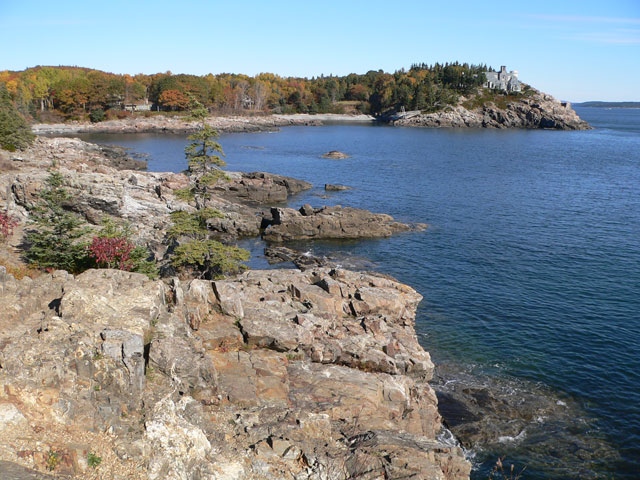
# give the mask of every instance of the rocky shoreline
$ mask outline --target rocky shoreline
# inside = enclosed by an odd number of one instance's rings
[[[568,103],[559,101],[551,96],[530,88],[530,94],[507,101],[505,105],[499,106],[492,102],[486,102],[480,106],[473,108],[465,108],[465,98],[461,98],[456,106],[449,106],[438,112],[407,115],[400,114],[384,115],[378,118],[368,115],[324,114],[276,114],[260,116],[211,116],[206,122],[219,131],[227,133],[246,132],[274,131],[281,127],[306,125],[317,126],[329,123],[340,123],[361,124],[380,122],[398,126],[428,127],[435,128],[513,128],[536,129],[579,130],[590,129],[589,124],[580,118]],[[40,135],[70,135],[82,133],[191,133],[198,126],[184,117],[155,114],[150,116],[137,116],[123,119],[92,123],[75,122],[52,124],[32,124],[33,133]]]
[[[171,278],[153,281],[143,275],[115,270],[89,270],[76,276],[60,270],[18,280],[0,266],[0,413],[0,467],[26,478],[40,478],[54,463],[55,474],[81,478],[140,479],[327,479],[358,478],[467,479],[471,468],[461,449],[444,435],[435,392],[429,384],[434,369],[429,356],[418,343],[415,331],[415,314],[421,295],[387,276],[319,266],[302,270],[250,271],[234,278],[212,281]],[[51,167],[61,172],[72,199],[65,207],[95,225],[105,216],[131,222],[135,242],[146,246],[161,263],[166,257],[166,235],[173,211],[194,209],[175,194],[190,182],[183,174],[122,170],[124,164],[91,144],[70,138],[38,138],[32,148],[19,154],[0,153],[2,163],[11,166],[0,174],[0,201],[24,226],[28,220],[27,205],[35,199]],[[211,192],[207,205],[225,214],[207,221],[209,230],[223,241],[258,235],[278,225],[271,207],[311,185],[286,177],[261,173],[230,173],[230,182]],[[324,232],[330,236],[374,213],[346,208],[330,212],[342,220]],[[410,229],[389,219],[384,234]],[[18,233],[3,254],[19,255]],[[97,469],[88,464],[89,453],[102,459]],[[311,221],[323,212],[303,206]]]
[[[449,107],[440,112],[390,119],[390,124],[404,126],[463,128],[494,128],[498,129],[511,128],[538,129],[573,130],[582,130],[591,129],[590,125],[578,116],[569,103],[560,102],[551,96],[535,90],[531,89],[532,94],[509,102],[504,106],[499,106],[492,102],[488,102],[475,108],[467,109],[464,105],[463,98],[456,107]]]
[[[49,124],[32,124],[32,131],[38,135],[70,135],[82,133],[191,133],[198,128],[197,123],[188,120],[184,117],[156,114],[148,117],[144,116],[136,116],[123,119],[106,121],[97,123],[76,122]],[[276,131],[279,127],[301,125],[322,125],[321,121],[308,116],[298,118],[291,116],[265,115],[267,116],[245,116],[211,117],[206,122],[220,132],[231,133],[270,131]]]

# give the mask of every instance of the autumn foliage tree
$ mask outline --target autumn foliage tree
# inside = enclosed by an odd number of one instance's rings
[[[264,73],[254,76],[227,73],[201,76],[183,74],[175,75],[169,72],[146,75],[121,75],[75,67],[36,67],[20,72],[0,71],[0,82],[5,82],[12,100],[20,111],[34,113],[52,109],[67,116],[84,115],[93,110],[119,108],[124,104],[146,99],[160,109],[175,111],[188,110],[192,96],[205,107],[227,113],[239,113],[269,111],[274,113],[315,112],[340,112],[344,102],[357,102],[359,111],[370,111],[375,115],[395,109],[423,106],[425,110],[434,111],[456,102],[459,95],[471,95],[484,83],[487,66],[454,62],[442,64],[413,64],[409,70],[402,69],[392,73],[374,70],[361,74],[351,74],[344,76],[322,76],[311,78],[281,77],[272,73]]]
[[[190,102],[189,97],[183,93],[178,90],[165,90],[159,95],[158,99],[158,103],[164,108],[171,111],[178,110],[184,110],[189,106]]]

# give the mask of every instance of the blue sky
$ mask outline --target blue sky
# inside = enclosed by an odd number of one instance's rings
[[[20,70],[37,65],[75,65],[100,69],[116,73],[153,73],[167,71],[198,74],[229,72],[253,75],[262,72],[299,76],[358,73],[379,69],[393,71],[418,62],[455,61],[503,65],[519,71],[520,79],[563,100],[640,100],[640,0],[556,0],[496,2],[372,0],[274,1],[150,1],[134,0],[82,1],[0,0],[0,69]]]

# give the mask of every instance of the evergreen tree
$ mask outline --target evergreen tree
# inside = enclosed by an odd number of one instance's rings
[[[249,260],[249,252],[234,246],[229,246],[210,238],[210,233],[207,227],[207,220],[211,218],[223,218],[224,214],[214,209],[205,207],[208,187],[226,176],[220,168],[226,164],[220,157],[223,153],[221,145],[215,141],[219,134],[205,122],[209,111],[192,97],[191,118],[200,122],[200,130],[187,138],[192,141],[185,149],[185,154],[188,160],[189,171],[195,178],[194,196],[197,211],[193,213],[181,211],[173,212],[172,217],[174,225],[168,232],[168,237],[176,244],[172,250],[171,264],[177,269],[197,275],[202,278],[218,278],[224,275],[236,273],[248,268],[240,262]]]
[[[0,148],[11,151],[18,149],[23,149],[27,147],[32,143],[34,136],[31,132],[31,129],[27,123],[12,103],[10,96],[4,84],[0,82]]]
[[[47,187],[39,193],[40,202],[29,209],[34,228],[26,234],[27,250],[24,257],[32,264],[40,268],[63,269],[73,273],[80,272],[89,267],[90,261],[87,252],[87,242],[82,240],[88,232],[83,221],[76,215],[63,209],[63,204],[70,199],[68,192],[63,188],[63,176],[57,172],[52,172],[46,181]]]
[[[199,208],[203,205],[204,200],[206,196],[207,187],[214,184],[220,179],[226,177],[220,168],[227,163],[220,157],[224,154],[221,146],[216,140],[219,136],[217,131],[205,123],[208,116],[208,111],[203,105],[192,97],[192,107],[190,117],[193,120],[200,122],[199,131],[187,137],[190,142],[185,149],[185,155],[188,161],[188,171],[195,179],[195,192],[196,202]]]

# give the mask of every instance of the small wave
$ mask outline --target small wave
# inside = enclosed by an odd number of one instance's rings
[[[460,447],[460,443],[452,432],[446,427],[442,426],[440,432],[436,436],[436,440],[440,443],[447,446],[454,447]]]
[[[517,442],[525,438],[526,436],[526,429],[523,429],[519,434],[514,437],[515,436],[501,436],[498,438],[498,442],[503,443],[512,443]]]

